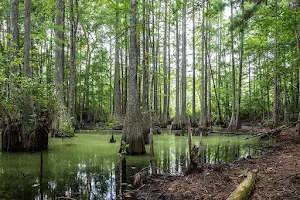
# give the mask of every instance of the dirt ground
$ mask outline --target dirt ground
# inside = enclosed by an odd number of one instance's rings
[[[249,170],[258,169],[258,177],[256,181],[255,187],[249,199],[262,200],[268,199],[277,200],[281,199],[288,200],[300,199],[300,138],[296,133],[295,129],[289,129],[280,133],[276,143],[269,148],[264,155],[254,158],[241,159],[229,164],[215,165],[204,164],[200,165],[189,175],[173,177],[173,176],[160,175],[150,178],[139,187],[135,191],[137,199],[170,199],[174,200],[193,199],[226,199],[230,194],[243,180]]]

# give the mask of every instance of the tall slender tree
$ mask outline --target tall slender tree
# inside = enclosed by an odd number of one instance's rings
[[[57,28],[55,29],[56,39],[55,60],[56,58],[55,68],[56,66],[55,75],[55,80],[56,92],[58,99],[63,106],[64,103],[64,93],[63,89],[64,75],[64,62],[63,64],[64,56],[64,48],[63,44],[64,36],[63,26],[64,21],[63,17],[64,7],[64,0],[56,0],[56,24]]]
[[[240,50],[239,67],[239,72],[238,89],[238,99],[236,115],[235,124],[233,128],[235,129],[239,129],[240,127],[240,111],[241,103],[242,83],[243,65],[244,47],[244,26],[242,26],[240,30]],[[244,0],[242,0],[241,2],[241,6],[242,16],[244,13]]]
[[[146,152],[145,147],[144,137],[142,131],[142,120],[139,102],[138,96],[137,79],[138,52],[137,33],[137,10],[138,0],[131,0],[130,3],[130,47],[129,52],[130,50],[129,57],[129,92],[127,110],[123,128],[122,137],[122,141],[130,145],[126,150],[129,155],[136,154],[143,154]]]
[[[143,48],[143,58],[142,62],[143,70],[143,90],[142,88],[143,93],[142,97],[143,117],[143,132],[145,143],[146,144],[150,143],[149,142],[150,121],[149,102],[149,52],[149,42],[148,37],[149,39],[150,34],[148,34],[149,28],[148,18],[149,14],[149,9],[146,9],[148,2],[146,5],[146,0],[143,0],[143,36],[142,34],[143,40],[142,44]]]
[[[76,73],[75,61],[76,57],[76,36],[78,21],[78,2],[79,1],[75,0],[75,11],[74,13],[74,0],[70,0],[70,74],[69,83],[68,110],[68,114],[74,127],[75,123],[76,125],[75,106],[75,97]],[[77,19],[75,17],[75,13],[76,11]]]
[[[72,134],[73,131],[67,126],[65,125],[69,123],[69,120],[65,106],[64,83],[64,67],[65,69],[64,62],[64,22],[65,4],[64,0],[56,0],[56,10],[55,25],[56,23],[55,34],[56,38],[55,42],[56,46],[55,53],[55,89],[57,102],[55,111],[54,130],[54,136],[62,136]]]
[[[13,52],[11,55],[11,62],[18,56],[18,52],[20,47],[19,40],[19,28],[18,24],[19,18],[19,0],[11,0],[10,19],[10,29],[12,36],[12,40],[11,45]],[[12,64],[12,72],[14,73],[18,73],[19,71],[19,66],[16,64]]]
[[[121,100],[120,81],[120,67],[119,58],[120,60],[119,50],[120,46],[119,41],[119,4],[118,0],[117,0],[116,7],[115,27],[115,60],[114,79],[114,114],[116,122],[121,123],[122,116],[121,109]]]
[[[277,127],[279,123],[279,85],[278,60],[278,20],[278,0],[275,0],[275,14],[276,20],[275,24],[274,43],[274,93],[273,112],[273,127]]]
[[[195,30],[196,32],[195,21],[195,12],[196,8],[195,4],[195,0],[193,0],[192,4],[192,25],[193,23],[192,32],[192,46],[193,64],[193,69],[192,86],[192,115],[191,124],[192,126],[196,126],[196,35]]]
[[[236,94],[235,90],[236,86],[235,81],[235,64],[234,49],[234,45],[233,20],[233,0],[231,0],[230,3],[231,14],[230,21],[231,27],[230,27],[231,49],[231,65],[232,81],[232,85],[231,83],[232,89],[232,103],[231,107],[232,107],[231,113],[231,117],[228,129],[236,129],[235,127],[236,121],[235,123],[236,118],[236,114],[235,116],[236,110]]]
[[[298,103],[299,105],[300,99],[300,27],[299,16],[297,12],[299,11],[300,3],[299,1],[295,0],[291,0],[290,3],[290,7],[292,11],[294,14],[295,21],[296,27],[296,38],[295,36],[296,42],[296,49],[297,55],[296,62],[296,66],[298,70],[298,91]],[[298,121],[297,125],[298,135],[300,132],[300,110],[298,105]]]
[[[182,72],[181,70],[182,77],[182,81],[181,79],[182,85],[182,89],[181,87],[182,93],[181,100],[182,98],[181,104],[182,102],[181,109],[181,124],[182,128],[185,127],[188,122],[187,114],[186,109],[186,66],[187,62],[186,57],[187,56],[186,49],[187,44],[186,39],[186,10],[187,2],[188,1],[184,0],[183,4],[182,21]]]
[[[163,71],[164,77],[163,84],[164,88],[163,93],[163,108],[162,121],[162,125],[160,125],[164,128],[167,127],[167,112],[168,107],[167,106],[168,96],[167,75],[168,77],[167,72],[167,0],[165,0],[165,5],[164,3],[165,8],[164,13],[164,34],[163,51]]]
[[[180,86],[179,82],[180,78],[180,59],[179,61],[180,53],[180,45],[179,26],[179,5],[178,1],[176,1],[175,16],[175,25],[176,49],[176,86],[175,109],[175,118],[172,127],[175,130],[180,129],[181,125],[180,127]]]
[[[202,18],[201,37],[201,112],[199,125],[203,128],[206,128],[207,124],[207,95],[206,90],[207,92],[207,88],[206,81],[207,83],[206,70],[206,62],[205,56],[206,58],[205,51],[205,42],[206,38],[205,33],[205,12],[206,2],[207,1],[203,0],[202,4]]]
[[[30,67],[30,58],[31,40],[30,36],[31,22],[31,4],[31,0],[26,0],[25,3],[25,10],[24,29],[24,56],[23,75],[31,78],[32,74]]]

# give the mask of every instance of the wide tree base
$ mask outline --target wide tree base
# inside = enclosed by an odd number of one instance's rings
[[[31,133],[24,133],[23,127],[22,124],[16,122],[14,123],[8,123],[4,125],[2,133],[2,150],[4,151],[13,152],[17,152],[36,151],[46,149],[48,148],[48,127],[46,124],[37,126],[35,130]]]
[[[182,130],[182,127],[180,123],[178,122],[179,123],[174,122],[176,123],[172,123],[171,128],[171,130]]]
[[[131,117],[133,118],[128,118],[125,122],[123,129],[122,138],[122,142],[129,145],[124,149],[119,151],[123,151],[125,150],[128,155],[145,154],[146,152],[145,148],[145,144],[143,132],[142,119],[141,117]]]

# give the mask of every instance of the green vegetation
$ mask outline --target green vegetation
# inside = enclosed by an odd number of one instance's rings
[[[56,136],[73,136],[75,129],[107,126],[119,129],[124,125],[124,139],[131,145],[127,152],[136,153],[144,153],[143,145],[148,143],[149,124],[154,123],[166,127],[173,119],[173,129],[183,129],[190,118],[193,127],[199,125],[204,128],[214,123],[228,125],[229,129],[238,130],[243,121],[275,127],[285,123],[298,121],[299,112],[299,24],[299,6],[297,1],[227,1],[221,0],[194,2],[196,1],[162,1],[150,0],[86,1],[82,2],[77,0],[35,1],[4,0],[1,4],[0,15],[0,81],[1,119],[4,129],[10,117],[25,128],[23,134],[29,134],[35,129],[29,121],[25,122],[22,116],[27,120],[44,119],[49,125],[48,129]]]
[[[23,154],[7,154],[3,152],[35,152],[47,149],[49,137],[61,138],[65,145],[56,145],[58,140],[51,139],[49,152],[40,154],[41,163],[51,157],[51,164],[60,163],[65,166],[55,166],[55,172],[70,181],[76,179],[76,168],[85,169],[85,161],[88,157],[95,163],[89,164],[92,168],[102,162],[112,161],[117,153],[132,155],[148,153],[149,132],[160,134],[161,129],[176,130],[178,135],[192,129],[196,136],[214,128],[225,128],[231,132],[236,132],[247,124],[248,130],[267,129],[274,129],[276,133],[297,123],[298,136],[300,131],[300,29],[299,0],[210,0],[33,0],[0,0],[0,120],[2,156],[19,155]],[[251,153],[243,147],[250,144],[255,139],[241,142],[239,136],[234,137],[214,135],[203,139],[201,159],[212,163],[228,162],[234,158]],[[180,162],[176,156],[187,149],[185,137],[155,136],[155,151],[158,168],[164,168],[165,162]],[[77,136],[75,130],[91,130],[122,131],[122,136],[116,136],[117,142],[111,145],[106,137],[98,143],[99,135]],[[83,174],[86,187],[100,187],[102,191],[98,194],[106,194],[107,187],[102,188],[87,177],[97,170],[92,170]],[[64,181],[52,183],[49,178],[52,189],[47,195],[59,188],[66,192]],[[79,159],[75,155],[78,147],[90,149],[86,157]],[[58,151],[62,148],[69,148],[61,158],[56,158],[52,151]],[[98,162],[95,152],[106,153],[112,158],[103,158]],[[23,173],[11,164],[7,167],[3,165],[2,169]],[[30,184],[43,181],[42,175],[39,181],[31,174]],[[96,178],[113,181],[112,175]],[[167,148],[174,143],[176,147],[171,154]],[[71,188],[78,189],[80,184],[76,182]],[[77,160],[73,163],[68,157],[75,156]],[[234,138],[238,138],[239,142],[234,146]],[[72,169],[72,176],[64,167]],[[198,137],[191,140],[197,145]],[[108,171],[115,166],[104,167]],[[13,181],[13,187],[18,188],[17,183]],[[11,178],[5,177],[8,184]],[[115,161],[108,165],[117,165]],[[0,191],[7,190],[6,185]],[[85,199],[89,194],[82,194]],[[32,162],[38,161],[35,156]],[[42,164],[40,168],[42,174],[43,168]]]

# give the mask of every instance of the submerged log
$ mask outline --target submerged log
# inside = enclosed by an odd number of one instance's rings
[[[243,181],[231,194],[226,200],[244,200],[248,199],[249,196],[251,192],[254,187],[257,176],[258,170],[256,169],[248,173],[247,176]]]

